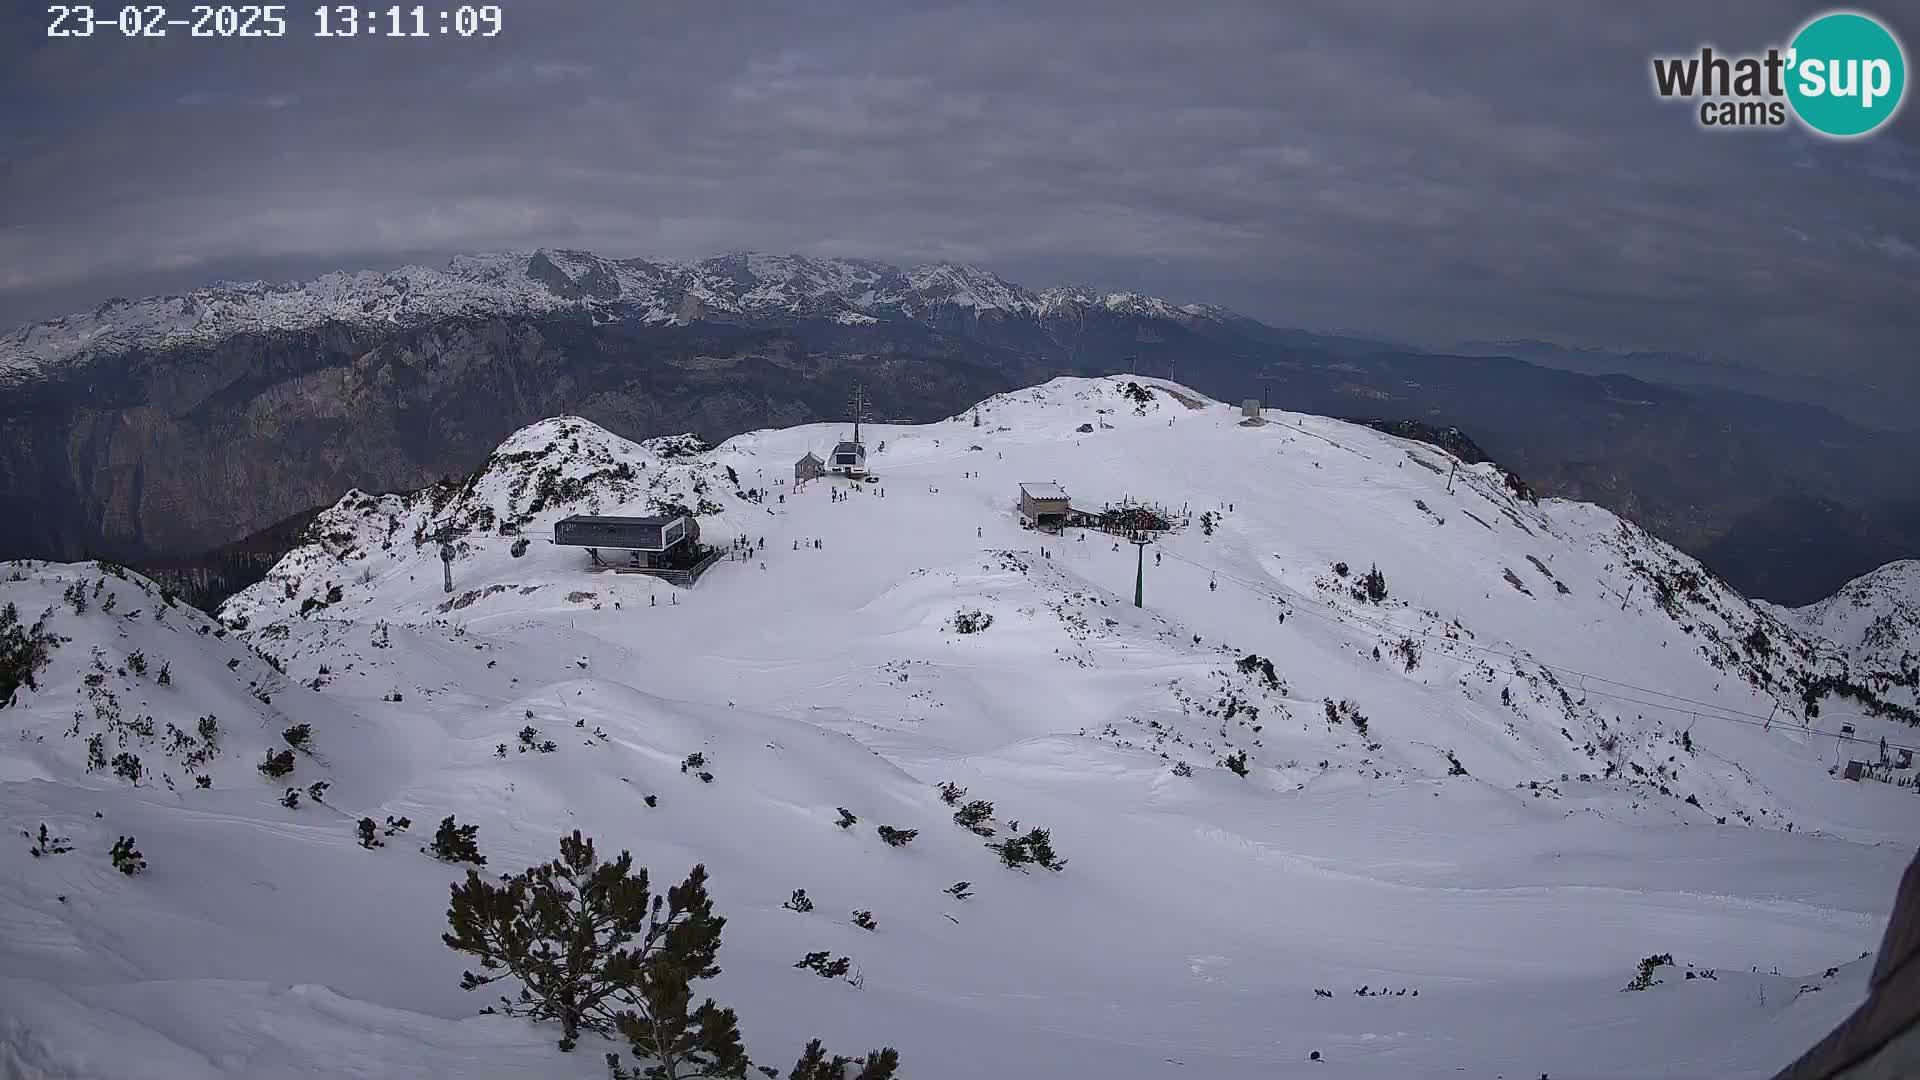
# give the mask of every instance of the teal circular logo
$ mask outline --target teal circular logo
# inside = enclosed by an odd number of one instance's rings
[[[1890,30],[1871,17],[1854,12],[1833,12],[1813,19],[1800,30],[1789,46],[1787,95],[1797,117],[1816,132],[1836,138],[1850,138],[1870,133],[1888,122],[1900,108],[1906,87],[1907,64],[1903,49]]]

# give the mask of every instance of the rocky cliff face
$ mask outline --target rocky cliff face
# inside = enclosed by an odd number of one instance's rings
[[[1767,533],[1743,527],[1785,500],[1815,491],[1861,515],[1900,501],[1912,438],[1864,432],[1816,410],[1734,395],[1715,396],[1549,370],[1511,360],[1410,355],[1377,344],[1276,329],[1219,309],[1084,289],[1026,290],[978,269],[740,254],[685,265],[546,252],[457,259],[445,269],[339,274],[299,285],[223,284],[182,297],[116,302],[0,338],[0,556],[145,560],[208,550],[338,497],[343,490],[405,490],[473,470],[508,433],[546,416],[575,413],[631,439],[691,430],[713,441],[751,429],[841,418],[852,383],[864,382],[878,418],[926,420],[953,414],[992,394],[1061,374],[1166,373],[1230,401],[1269,391],[1275,407],[1455,427],[1545,494],[1592,499],[1711,559],[1738,585],[1765,579],[1769,597],[1791,603],[1822,597],[1850,577],[1920,547],[1920,536],[1885,527],[1833,558],[1769,556]]]

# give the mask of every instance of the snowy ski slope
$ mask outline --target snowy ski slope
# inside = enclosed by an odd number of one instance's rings
[[[877,483],[791,482],[793,460],[844,436],[841,424],[752,433],[710,450],[685,437],[632,444],[575,417],[518,432],[469,481],[407,496],[349,494],[314,523],[306,543],[212,620],[91,564],[6,567],[0,599],[68,639],[0,717],[0,817],[10,829],[72,838],[72,852],[33,857],[28,835],[0,847],[0,1077],[603,1077],[600,1044],[560,1055],[553,1031],[475,1012],[493,998],[457,987],[466,959],[442,945],[448,885],[463,874],[418,852],[445,814],[475,824],[492,872],[553,857],[557,836],[576,827],[672,881],[703,861],[728,928],[711,994],[739,1010],[750,1053],[783,1069],[810,1035],[843,1052],[893,1044],[916,1079],[1023,1074],[1118,1077],[1762,1076],[1795,1057],[1859,1001],[1897,878],[1920,838],[1920,802],[1911,788],[1837,780],[1828,770],[1881,738],[1912,747],[1920,730],[1833,696],[1808,720],[1797,688],[1849,662],[1807,616],[1749,604],[1668,546],[1590,505],[1517,498],[1498,469],[1337,421],[1270,410],[1261,424],[1172,383],[1119,377],[1056,380],[935,425],[867,427]],[[670,505],[699,510],[703,541],[754,544],[685,591],[636,575],[591,574],[585,553],[547,542],[567,513],[639,513]],[[1187,523],[1145,550],[1143,609],[1132,606],[1135,549],[1101,532],[1022,530],[1012,507],[1020,481],[1059,481],[1086,510],[1129,496],[1188,511]],[[939,797],[943,780],[994,803],[996,829],[1046,827],[1067,864],[1059,873],[1007,871]],[[314,737],[284,782],[255,768],[301,722]],[[859,987],[792,967],[821,948],[853,959]],[[360,816],[414,822],[373,851],[355,843]],[[1622,994],[1642,957],[1672,953],[1652,990]],[[107,847],[134,835],[150,869],[115,873]],[[435,536],[459,532],[448,595]],[[284,790],[323,781],[323,801],[282,806]],[[921,830],[904,848],[877,839],[881,823]],[[1387,584],[1380,603],[1354,590],[1374,565]],[[780,906],[799,887],[818,904],[804,915]],[[137,783],[114,771],[121,752],[141,759]],[[198,738],[202,716],[215,716],[217,753]],[[955,616],[977,612],[991,624],[962,634]],[[713,782],[680,769],[698,751]]]

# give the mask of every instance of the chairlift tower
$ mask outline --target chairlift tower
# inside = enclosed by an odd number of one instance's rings
[[[868,410],[870,402],[866,399],[863,384],[856,384],[849,402],[848,411],[854,425],[852,441],[857,444],[861,444],[860,424],[871,419]]]
[[[1144,555],[1144,548],[1153,542],[1151,535],[1146,530],[1135,528],[1127,538],[1129,542],[1136,546],[1137,559],[1136,576],[1135,607],[1143,607]]]

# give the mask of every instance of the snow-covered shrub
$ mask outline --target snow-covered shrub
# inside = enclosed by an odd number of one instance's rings
[[[30,626],[21,623],[16,605],[10,602],[0,607],[0,708],[10,703],[19,687],[37,691],[36,675],[50,663],[54,649],[69,640],[51,631],[47,625],[54,610],[50,607]]]
[[[265,760],[258,765],[259,771],[271,778],[278,779],[291,773],[295,765],[293,751],[284,750],[277,753],[269,751]]]
[[[137,875],[147,870],[147,864],[143,855],[135,846],[134,837],[122,836],[110,847],[110,859],[114,868],[129,876]]]
[[[951,620],[954,631],[960,634],[971,634],[981,632],[989,628],[993,622],[993,614],[973,609],[965,609],[955,613]]]
[[[1281,684],[1271,660],[1250,652],[1236,661],[1236,668],[1240,673],[1252,676],[1257,674],[1263,683],[1270,689],[1278,689]]]
[[[1622,992],[1647,990],[1661,981],[1654,977],[1656,969],[1662,966],[1672,966],[1674,961],[1670,952],[1644,957],[1639,963],[1636,977],[1624,988]]]
[[[482,867],[487,863],[486,857],[477,851],[477,824],[457,825],[454,815],[449,815],[440,822],[431,844],[421,849],[442,862],[455,863],[471,863]]]
[[[960,787],[955,782],[948,781],[939,785],[942,802],[950,806],[957,805],[960,798],[964,797],[967,789]]]
[[[871,911],[857,909],[851,912],[851,922],[858,927],[871,931],[877,930],[877,924],[872,917]]]
[[[1068,861],[1058,857],[1051,844],[1049,830],[1037,827],[1020,836],[1010,837],[1005,842],[985,845],[999,854],[1005,866],[1024,871],[1027,864],[1037,864],[1051,871],[1060,871]]]
[[[890,846],[903,846],[910,842],[917,836],[918,830],[914,829],[899,829],[886,825],[880,825],[877,830],[879,837]]]
[[[369,817],[363,817],[357,823],[356,829],[359,845],[371,851],[374,847],[384,846],[384,842],[377,835],[378,825]]]
[[[1244,748],[1228,755],[1223,760],[1223,765],[1238,776],[1245,778],[1249,774],[1248,757]]]
[[[952,815],[955,823],[982,837],[994,836],[995,828],[986,822],[993,816],[994,807],[991,802],[984,800],[973,800],[963,806]]]
[[[69,838],[52,836],[44,821],[39,827],[38,834],[34,844],[30,849],[30,854],[35,857],[46,855],[68,853],[73,849]],[[23,830],[22,836],[31,835]]]
[[[789,900],[782,904],[783,908],[800,913],[805,913],[813,911],[815,907],[814,903],[807,895],[805,889],[796,889],[792,893]]]
[[[839,828],[846,829],[850,828],[858,822],[857,817],[844,807],[837,807],[839,818],[836,822]]]
[[[298,723],[283,730],[282,736],[287,745],[293,749],[305,752],[309,750],[312,731],[311,725],[307,723]]]
[[[810,952],[798,962],[794,963],[793,967],[807,969],[824,978],[842,978],[851,970],[851,959],[845,956],[830,959],[830,952],[822,950]]]

